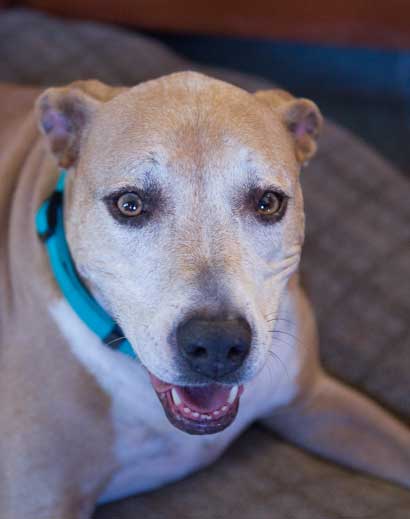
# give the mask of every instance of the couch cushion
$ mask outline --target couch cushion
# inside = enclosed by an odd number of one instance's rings
[[[367,392],[408,421],[410,417],[410,331],[409,326],[410,304],[409,289],[410,269],[410,185],[404,176],[352,134],[327,122],[318,155],[303,175],[307,217],[307,239],[302,262],[302,273],[318,315],[323,361],[330,371]],[[233,516],[240,518],[298,519],[377,518],[388,514],[388,518],[399,519],[409,516],[410,494],[400,488],[353,473],[311,456],[279,441],[266,431],[254,426],[212,467],[183,481],[152,493],[100,507],[95,519],[144,517],[150,519],[159,517],[203,519]],[[92,23],[67,23],[25,10],[15,10],[2,15],[0,22],[0,80],[45,85],[66,83],[76,79],[94,77],[113,84],[132,84],[177,70],[189,69],[206,70],[184,60],[150,38]],[[212,70],[212,74],[252,90],[269,86],[264,81],[228,71]]]

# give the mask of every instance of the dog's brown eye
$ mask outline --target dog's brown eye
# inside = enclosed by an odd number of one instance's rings
[[[272,216],[280,212],[284,199],[284,198],[281,194],[270,191],[266,191],[263,195],[259,200],[257,204],[257,208],[256,209],[259,214],[263,216]]]
[[[143,206],[141,198],[135,193],[129,192],[121,195],[118,199],[116,203],[119,210],[124,216],[130,217],[134,217],[139,216],[142,212]]]

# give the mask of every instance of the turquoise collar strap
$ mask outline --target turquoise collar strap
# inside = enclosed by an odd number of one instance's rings
[[[63,214],[63,208],[64,188],[67,172],[62,170],[55,189],[51,196],[44,202],[37,212],[35,221],[37,233],[44,243],[47,250],[51,268],[57,283],[62,293],[70,305],[79,317],[106,345],[134,358],[137,358],[129,342],[125,339],[121,330],[117,324],[107,312],[101,307],[81,281],[74,265],[65,236]]]

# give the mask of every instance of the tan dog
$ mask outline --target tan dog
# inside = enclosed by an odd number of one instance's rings
[[[77,519],[89,517],[96,503],[147,490],[181,477],[215,460],[235,437],[252,422],[259,419],[286,438],[317,453],[357,469],[410,486],[410,431],[371,401],[326,375],[319,365],[314,317],[298,282],[297,271],[304,234],[304,215],[299,175],[302,164],[313,156],[322,119],[315,104],[277,90],[254,94],[189,71],[165,77],[128,89],[114,89],[92,80],[46,91],[38,98],[36,114],[30,110],[39,91],[5,87],[0,88],[0,244],[0,291],[1,313],[0,356],[0,518],[5,519]],[[54,188],[58,172],[56,161],[69,170],[64,209],[66,234],[76,268],[92,294],[118,322],[138,356],[138,362],[105,346],[77,315],[62,296],[53,277],[43,243],[38,239],[33,222],[37,209]]]

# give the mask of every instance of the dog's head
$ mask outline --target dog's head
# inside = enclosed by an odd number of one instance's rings
[[[37,105],[41,128],[61,166],[70,169],[66,196],[65,219],[67,238],[78,270],[94,295],[118,322],[147,370],[168,416],[177,427],[192,433],[211,433],[224,429],[235,417],[243,384],[257,374],[267,361],[272,343],[272,326],[286,285],[298,266],[304,234],[303,202],[299,178],[300,168],[314,153],[322,119],[317,107],[311,101],[294,98],[283,91],[275,90],[251,94],[231,85],[196,73],[187,72],[174,74],[127,89],[114,89],[95,81],[78,82],[64,88],[49,89],[39,99]]]

